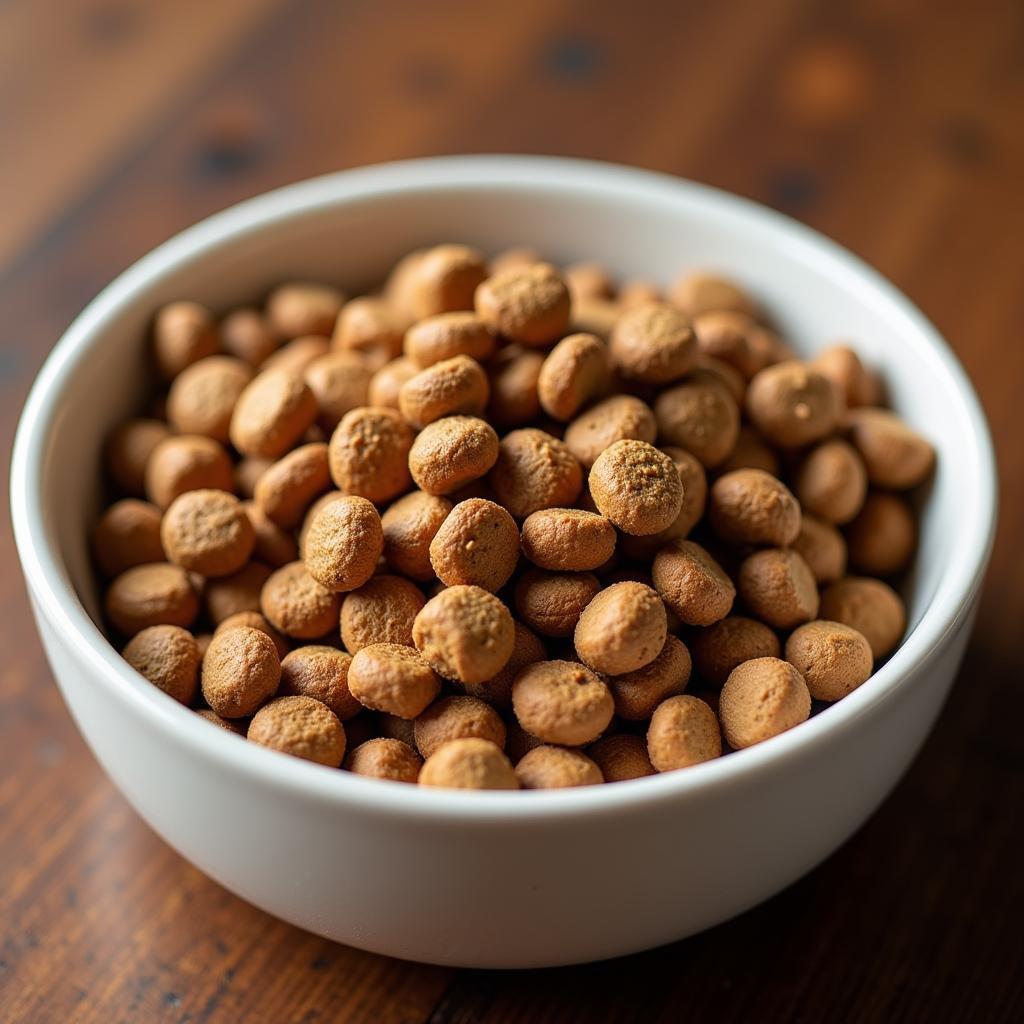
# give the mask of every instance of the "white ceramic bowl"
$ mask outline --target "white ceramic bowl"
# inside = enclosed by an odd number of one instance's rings
[[[148,823],[185,857],[233,892],[281,918],[344,943],[394,956],[443,964],[497,967],[555,965],[621,955],[674,940],[728,919],[780,890],[819,863],[871,815],[913,759],[943,704],[967,640],[995,524],[995,479],[989,433],[971,386],[942,338],[906,299],[859,260],[824,238],[774,212],[708,188],[644,172],[569,160],[470,156],[408,162],[341,173],[276,191],[212,217],[161,246],[112,283],[71,326],[41,371],[22,416],[12,466],[13,523],[35,614],[54,673],[76,722],[107,773]],[[665,280],[685,267],[722,268],[757,293],[799,350],[807,353],[839,337],[850,338],[885,373],[894,406],[938,449],[938,470],[924,509],[918,562],[906,589],[911,629],[901,648],[861,689],[794,730],[751,749],[682,771],[611,786],[534,793],[425,790],[361,778],[278,755],[208,725],[132,672],[99,630],[84,533],[99,500],[97,467],[103,434],[138,405],[147,322],[157,305],[189,296],[221,309],[252,298],[280,279],[310,276],[357,287],[378,280],[395,257],[419,245],[444,240],[467,241],[490,251],[514,244],[531,244],[555,260],[598,259],[623,275]]]

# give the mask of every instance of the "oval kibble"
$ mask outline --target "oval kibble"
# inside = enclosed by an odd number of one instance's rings
[[[331,710],[342,722],[352,718],[362,710],[362,706],[351,694],[348,684],[348,674],[353,659],[350,655],[333,647],[318,645],[307,645],[295,649],[282,658],[279,693],[284,696],[303,696],[318,700]]]
[[[128,643],[122,651],[123,658],[150,682],[173,698],[186,706],[191,704],[196,694],[200,657],[195,638],[186,629],[172,625],[157,625],[140,630]]]
[[[474,298],[476,313],[491,330],[509,340],[533,347],[546,346],[568,333],[571,303],[567,286],[558,271],[548,263],[534,263],[499,272],[484,280],[477,289]]]
[[[248,627],[237,627],[214,634],[202,662],[202,694],[209,706],[221,717],[231,719],[250,716],[277,691],[280,679],[280,660],[273,642],[265,632]]]
[[[663,649],[667,634],[667,621],[664,603],[652,588],[636,582],[620,582],[600,591],[584,609],[574,630],[574,645],[579,656],[590,668],[605,675],[615,676],[637,671],[655,660]]]
[[[831,524],[840,525],[848,522],[856,516],[863,504],[867,490],[867,474],[862,460],[853,447],[841,439],[831,439],[818,445],[810,451],[797,468],[794,479],[794,491],[804,509]]]
[[[413,427],[421,428],[446,416],[456,415],[481,416],[486,408],[489,396],[489,383],[486,374],[475,360],[465,355],[459,355],[434,363],[413,376],[403,385],[399,394],[399,409],[404,417]]]
[[[843,405],[835,387],[827,378],[806,364],[795,361],[787,361],[761,370],[751,380],[746,397],[746,410],[753,424],[768,441],[785,448],[798,448],[824,438],[837,428]]]
[[[406,319],[388,302],[372,296],[366,296],[350,300],[342,307],[335,324],[331,347],[337,352],[344,352],[363,357],[366,363],[378,366],[400,355],[402,351],[403,335]]]
[[[541,509],[570,506],[576,501],[582,486],[582,472],[579,462],[564,443],[542,430],[527,428],[513,431],[501,439],[497,456],[489,481],[499,502],[515,517],[524,518]]]
[[[603,737],[587,747],[586,753],[597,765],[606,783],[621,782],[649,776],[657,773],[649,758],[644,737],[623,733]]]
[[[600,769],[592,759],[581,751],[548,745],[540,745],[527,752],[515,765],[515,773],[522,789],[541,789],[564,788],[600,784],[605,781]]]
[[[412,747],[400,740],[386,737],[369,739],[353,749],[344,767],[353,773],[367,777],[405,783],[416,784],[423,762],[419,755]]]
[[[298,373],[267,369],[260,373],[248,384],[235,403],[229,429],[231,442],[238,451],[244,455],[275,459],[285,454],[314,422],[318,414],[317,399]]]
[[[681,379],[693,368],[698,351],[696,339],[691,321],[677,310],[664,303],[650,303],[629,308],[619,317],[612,331],[609,344],[609,353],[612,364],[624,377],[658,385],[665,385]]]
[[[278,336],[290,339],[305,335],[330,335],[345,298],[337,289],[319,282],[300,281],[283,284],[273,290],[267,299],[266,315],[271,328]]]
[[[917,525],[910,506],[900,495],[876,492],[868,496],[856,518],[848,526],[846,532],[850,563],[859,571],[874,576],[890,576],[904,569],[912,558],[917,542]]]
[[[105,577],[112,578],[135,566],[163,561],[165,557],[160,535],[162,513],[155,505],[129,497],[114,503],[101,516],[92,532],[92,548],[95,561]]]
[[[362,497],[346,496],[330,502],[315,515],[305,535],[302,550],[303,561],[309,574],[330,591],[347,592],[363,586],[375,571],[383,550],[383,534],[379,514],[371,502]]]
[[[521,544],[523,553],[532,563],[540,568],[557,571],[584,571],[596,569],[609,560],[615,550],[616,532],[611,522],[604,516],[577,509],[553,508],[535,511],[522,523]]]
[[[823,620],[816,620],[799,627],[787,639],[784,658],[802,674],[813,699],[832,702],[842,698],[866,681],[872,673],[873,659],[869,643],[861,633],[844,624]]]
[[[731,544],[786,546],[792,543],[799,533],[801,517],[800,505],[787,487],[775,477],[757,469],[743,469],[724,474],[717,479],[711,489],[708,509],[710,526],[720,539]]]
[[[341,603],[338,594],[328,589],[311,576],[302,562],[298,561],[284,566],[272,573],[263,585],[260,600],[261,610],[272,625],[286,635],[301,639],[318,639],[337,629]]]
[[[399,406],[399,395],[403,385],[420,371],[412,360],[405,357],[400,357],[389,362],[376,371],[370,379],[366,404],[377,407],[384,407],[397,410]]]
[[[608,353],[605,345],[593,334],[580,333],[570,335],[559,341],[543,361],[536,382],[537,397],[541,407],[552,418],[565,422],[571,420],[584,405],[607,386],[609,375]]]
[[[816,581],[808,565],[799,554],[791,549],[769,548],[748,556],[740,566],[737,578],[737,589],[742,600],[755,616],[770,626],[780,629],[789,629],[816,618],[819,608],[819,597]]]
[[[694,456],[706,467],[713,467],[723,462],[732,452],[739,434],[740,418],[737,403],[725,389],[715,384],[700,381],[683,383],[660,393],[654,405],[657,432],[662,442],[681,448]]]
[[[695,669],[702,680],[712,687],[721,688],[732,671],[744,662],[764,657],[781,658],[782,650],[778,637],[771,628],[759,621],[739,615],[731,615],[705,628],[697,631],[690,637],[690,648]]]
[[[171,436],[168,426],[159,420],[140,418],[126,421],[108,435],[104,448],[104,460],[109,477],[120,492],[135,497],[142,497],[146,492],[146,466],[152,453],[161,442]]]
[[[498,746],[486,740],[472,737],[453,741],[443,746],[425,762],[419,776],[419,785],[447,788],[472,789],[519,789],[519,784],[511,763]]]
[[[409,453],[409,469],[413,479],[420,488],[430,494],[446,495],[487,474],[498,460],[499,448],[498,438],[493,428],[482,419],[466,416],[449,416],[432,423],[422,430],[416,438]]]
[[[243,503],[243,507],[253,528],[255,539],[252,557],[273,567],[279,567],[298,558],[298,547],[291,531],[283,528],[268,518],[261,508],[251,501]]]
[[[594,405],[571,421],[565,432],[565,445],[586,469],[590,469],[602,453],[617,441],[632,440],[653,444],[657,434],[654,412],[642,400],[630,395],[615,395]]]
[[[668,634],[658,655],[654,660],[637,670],[609,677],[606,680],[613,697],[616,715],[628,721],[644,721],[649,719],[655,708],[665,699],[683,693],[689,680],[691,672],[691,658],[687,647],[674,635]]]
[[[321,335],[311,335],[296,338],[284,345],[269,357],[260,367],[261,373],[284,373],[302,378],[307,370],[316,360],[329,354],[330,346],[328,338]]]
[[[658,772],[677,770],[720,757],[722,752],[721,734],[715,713],[707,703],[694,696],[682,695],[668,698],[654,710],[647,733],[647,747],[650,761]]]
[[[344,728],[332,711],[319,701],[304,696],[283,696],[272,701],[256,712],[247,730],[247,739],[252,742],[311,762],[335,768],[340,765],[345,753],[346,741]]]
[[[258,367],[275,352],[279,345],[280,341],[263,315],[255,309],[246,307],[235,310],[227,315],[221,323],[221,339],[225,351],[254,368]]]
[[[242,504],[234,495],[218,490],[193,490],[177,496],[164,514],[161,525],[161,543],[169,561],[207,577],[230,575],[248,563],[255,544],[255,532]]]
[[[188,367],[202,359],[216,354],[220,346],[216,325],[212,313],[204,306],[194,301],[177,301],[164,306],[157,312],[153,329],[153,346],[157,367],[165,380],[171,380]]]
[[[349,667],[348,682],[350,694],[366,707],[405,719],[414,719],[433,701],[440,689],[440,679],[433,669],[415,649],[400,644],[380,643],[361,648],[354,656]]]
[[[252,367],[241,360],[228,356],[211,356],[192,364],[179,374],[172,383],[167,399],[167,418],[179,433],[208,436],[222,443],[229,442],[229,428],[234,407],[239,397],[253,377]]]
[[[798,535],[791,545],[806,561],[819,585],[833,582],[845,574],[847,563],[847,545],[842,535],[835,526],[805,513],[801,518],[801,527]]]
[[[893,490],[906,490],[923,482],[932,471],[935,461],[935,451],[928,441],[888,410],[867,407],[850,410],[846,426],[849,439],[864,461],[868,478],[875,486]]]
[[[520,578],[515,589],[514,600],[518,613],[529,626],[546,636],[565,637],[571,636],[584,609],[601,589],[601,583],[594,574],[583,572],[553,572],[542,570],[527,570]]]
[[[441,313],[473,309],[474,294],[487,276],[486,262],[479,251],[468,246],[446,243],[424,250],[411,267],[405,292],[409,305],[408,310],[413,319],[418,320]]]
[[[382,574],[373,576],[360,587],[347,594],[341,608],[340,624],[342,640],[347,650],[353,655],[366,646],[376,643],[395,643],[413,647],[412,628],[416,616],[425,604],[425,599],[419,588],[402,577]]]
[[[506,733],[505,726],[497,712],[488,704],[476,698],[467,696],[450,696],[436,701],[418,715],[414,723],[414,735],[416,747],[422,757],[428,758],[445,744],[457,739],[473,737],[489,740],[500,748],[504,746]]]
[[[872,373],[866,369],[856,352],[848,346],[840,344],[828,347],[817,354],[810,364],[819,372],[828,378],[843,396],[848,408],[877,405],[881,396],[879,383]]]
[[[889,655],[898,645],[906,629],[907,621],[905,607],[901,598],[891,587],[879,580],[865,577],[847,576],[831,584],[821,594],[820,618],[841,623],[859,631],[868,641],[875,661]]]
[[[389,567],[416,580],[425,581],[433,578],[434,574],[429,551],[432,540],[454,506],[448,499],[417,490],[397,500],[384,513],[381,518],[383,537],[383,553]]]
[[[316,399],[318,410],[317,422],[326,432],[332,432],[343,417],[351,410],[369,405],[369,390],[374,371],[363,358],[355,353],[344,351],[332,351],[311,361],[303,373],[304,380]]]
[[[430,560],[437,577],[448,586],[463,584],[478,586],[493,593],[502,588],[512,576],[519,558],[519,532],[513,519],[503,507],[486,499],[470,498],[455,505],[430,543]]]
[[[164,562],[134,566],[116,577],[110,585],[105,596],[104,608],[107,618],[119,633],[131,636],[150,626],[165,625],[189,627],[198,615],[199,607],[198,597],[187,572],[180,567]]]
[[[179,435],[169,437],[158,443],[150,455],[145,467],[145,490],[149,501],[165,510],[180,494],[201,489],[213,489],[231,492],[235,486],[231,461],[223,446],[212,439],[196,435]]]
[[[460,355],[467,356],[481,363],[490,358],[497,346],[497,340],[493,332],[475,313],[462,311],[439,314],[422,319],[407,330],[404,337],[404,352],[414,365],[421,369]]]
[[[725,310],[740,312],[752,316],[756,314],[756,305],[751,297],[737,284],[719,275],[704,271],[688,272],[678,278],[669,289],[669,298],[673,305],[691,317],[696,317],[704,313]]]
[[[328,457],[328,446],[321,441],[297,447],[269,466],[256,483],[253,496],[255,502],[267,517],[282,528],[293,529],[300,524],[309,505],[331,486]]]
[[[522,670],[513,684],[513,708],[517,721],[530,734],[546,743],[571,746],[586,744],[597,738],[609,726],[614,710],[613,700],[607,685],[593,672],[581,664],[557,660],[533,664]]]
[[[409,466],[414,437],[412,431],[397,411],[381,407],[363,407],[351,411],[343,417],[332,435],[329,444],[329,466],[332,479],[342,492],[378,503],[389,501],[409,489],[411,482]]]
[[[723,687],[719,704],[719,717],[724,738],[733,749],[742,749],[764,741],[798,725],[810,716],[811,697],[803,677],[795,667],[774,657],[764,657],[743,662],[731,673]]]
[[[593,464],[589,476],[590,493],[600,512],[625,533],[637,536],[651,536],[673,525],[682,507],[683,491],[680,474],[675,464],[669,456],[643,441],[623,440],[616,442],[602,452]]]
[[[687,625],[706,626],[726,617],[732,606],[737,591],[728,576],[709,553],[699,545],[687,540],[676,540],[659,550],[652,565],[652,576],[654,587],[671,610]]]

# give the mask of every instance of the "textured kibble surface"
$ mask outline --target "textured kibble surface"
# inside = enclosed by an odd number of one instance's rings
[[[153,313],[145,339],[154,374],[132,417],[109,432],[99,468],[109,503],[86,527],[111,640],[142,677],[216,726],[274,750],[372,779],[457,789],[551,789],[627,781],[688,767],[769,739],[860,686],[901,643],[909,620],[900,592],[914,570],[919,524],[937,454],[929,439],[884,404],[901,389],[859,356],[840,321],[800,352],[781,332],[787,312],[717,269],[667,267],[647,279],[620,279],[614,267],[585,258],[560,268],[529,247],[490,254],[453,239],[408,253],[364,294],[352,294],[348,281],[292,279],[228,308],[179,296]]]

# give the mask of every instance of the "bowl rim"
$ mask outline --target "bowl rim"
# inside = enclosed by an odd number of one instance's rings
[[[938,331],[906,296],[858,257],[815,230],[755,202],[706,185],[647,170],[572,158],[508,155],[427,157],[339,171],[272,190],[216,213],[162,243],[119,275],[78,315],[46,359],[32,387],[18,424],[11,466],[11,511],[17,549],[36,609],[75,652],[107,699],[126,702],[188,751],[291,796],[335,808],[356,807],[363,813],[459,823],[477,819],[496,825],[639,811],[743,783],[750,775],[790,758],[804,757],[892,697],[969,613],[991,552],[996,525],[997,481],[992,441],[982,408],[964,369]],[[94,624],[73,589],[43,513],[41,497],[47,441],[61,397],[79,363],[138,291],[192,259],[280,222],[327,207],[398,194],[440,192],[467,188],[594,191],[612,200],[628,197],[691,208],[746,228],[768,233],[780,247],[844,277],[869,302],[880,305],[922,357],[950,380],[970,430],[962,450],[968,472],[962,494],[982,528],[953,545],[948,570],[914,630],[867,683],[798,727],[763,743],[690,768],[612,785],[532,792],[527,799],[509,790],[480,792],[422,788],[370,779],[277,754],[209,725],[135,673]]]

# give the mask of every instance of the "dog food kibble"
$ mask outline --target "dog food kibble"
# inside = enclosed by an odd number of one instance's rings
[[[515,773],[522,789],[540,789],[561,788],[599,784],[604,781],[600,768],[590,757],[579,751],[556,746],[540,745],[527,752],[515,765]]]
[[[667,290],[645,280],[621,281],[604,265],[586,259],[558,268],[529,248],[490,254],[453,242],[409,252],[373,290],[348,298],[334,281],[285,281],[256,303],[222,310],[182,298],[156,310],[149,338],[155,381],[142,413],[112,430],[102,452],[110,506],[91,523],[91,546],[112,638],[142,676],[219,727],[271,748],[365,777],[448,788],[543,789],[623,781],[683,768],[770,738],[859,687],[903,639],[908,614],[896,589],[915,557],[921,496],[911,492],[933,473],[933,444],[884,407],[884,381],[848,344],[831,344],[802,359],[764,317],[770,301],[715,272],[686,272]]]
[[[744,662],[732,671],[723,687],[719,703],[719,718],[724,738],[732,748],[742,749],[763,741],[798,725],[810,716],[811,696],[803,677],[793,665],[774,657],[762,657]]]
[[[318,700],[302,696],[282,696],[271,701],[256,712],[247,730],[247,739],[260,745],[328,767],[338,767],[344,757],[346,742],[344,727],[333,712]]]
[[[197,644],[193,636],[186,629],[172,625],[158,625],[143,629],[132,638],[122,651],[122,655],[129,664],[152,683],[179,702],[189,706],[196,693],[200,658]]]
[[[682,695],[668,698],[653,711],[647,735],[647,747],[650,760],[657,771],[662,772],[684,768],[721,756],[722,748],[720,727],[715,713],[708,704],[694,696]]]

